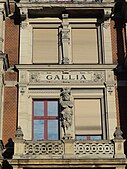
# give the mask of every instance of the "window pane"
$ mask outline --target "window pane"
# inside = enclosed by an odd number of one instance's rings
[[[58,120],[48,120],[48,140],[58,140]]]
[[[48,116],[58,116],[58,102],[56,101],[49,101],[48,104]]]
[[[34,120],[34,140],[40,140],[44,139],[44,120]]]
[[[34,101],[34,116],[44,116],[44,102],[40,101]]]
[[[101,140],[102,139],[101,135],[95,136],[89,136],[81,135],[77,135],[75,136],[76,140]]]

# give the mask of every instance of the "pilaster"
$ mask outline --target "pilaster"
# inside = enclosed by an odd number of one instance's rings
[[[68,20],[68,14],[63,14],[62,17],[63,17],[62,28],[62,63],[65,64],[69,64],[70,63],[69,52],[70,37],[70,32]]]
[[[0,9],[0,53],[2,53],[3,49],[3,11],[4,10]]]
[[[103,28],[104,42],[104,55],[105,55],[104,59],[104,63],[107,64],[112,64],[113,63],[112,52],[111,36],[111,35],[110,20],[111,19],[106,19],[108,20],[105,20],[103,24]],[[107,16],[108,15],[107,17],[110,16],[108,12]]]
[[[20,64],[26,64],[24,63],[31,64],[32,62],[32,27],[29,23],[27,19],[23,21],[22,20],[20,27]]]
[[[106,84],[105,82],[106,88],[106,94],[105,92],[106,100],[106,107],[107,121],[109,128],[109,139],[112,139],[114,131],[115,126],[117,125],[116,110],[115,95],[115,85],[113,71],[111,70],[107,70],[106,73]]]
[[[19,101],[18,116],[18,125],[21,126],[24,133],[24,137],[27,138],[28,138],[26,134],[26,133],[30,133],[27,131],[28,127],[28,88],[27,83],[28,85],[28,79],[27,72],[23,71],[20,71],[19,74]],[[24,132],[25,131],[27,132]]]

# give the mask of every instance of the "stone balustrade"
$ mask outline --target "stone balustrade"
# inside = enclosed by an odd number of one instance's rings
[[[125,141],[122,136],[122,132],[119,127],[116,127],[116,129],[114,133],[114,139],[112,140],[76,140],[72,139],[52,140],[40,140],[36,141],[32,140],[24,140],[23,138],[23,134],[21,128],[22,127],[19,127],[16,132],[16,136],[14,142],[14,154],[13,158],[16,159],[64,159],[68,158],[75,159],[100,158],[99,159],[105,158],[114,159],[121,158],[125,159],[126,157],[124,153],[124,143]]]
[[[23,140],[16,140],[15,138],[15,143],[14,154],[13,158],[15,159],[19,158],[28,159],[45,159],[56,158],[63,159],[67,157],[78,159],[83,158],[125,158],[123,147],[124,140],[116,140],[118,139],[112,140],[82,140],[78,141],[72,140],[55,140],[51,141],[47,140],[48,141],[42,140],[43,141]]]

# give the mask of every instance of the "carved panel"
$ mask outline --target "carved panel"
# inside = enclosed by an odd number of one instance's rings
[[[61,71],[62,72],[54,71],[49,71],[45,72],[39,71],[32,71],[34,72],[30,72],[29,77],[29,82],[32,83],[92,83],[90,82],[95,83],[103,83],[105,79],[104,75],[104,71],[69,71],[65,72]]]
[[[91,141],[88,142],[84,141],[85,142],[81,141],[77,141],[76,143],[75,141],[75,154],[78,155],[88,155],[86,156],[90,155],[91,157],[93,154],[95,158],[98,155],[100,155],[100,157],[103,157],[103,155],[106,156],[107,154],[107,157],[113,157],[114,153],[114,145],[113,143],[109,141],[109,142],[96,141],[92,142],[93,141],[89,142]]]
[[[27,141],[25,144],[25,155],[62,155],[64,150],[63,143],[60,141],[54,141],[56,142],[52,141],[51,142],[45,141]]]

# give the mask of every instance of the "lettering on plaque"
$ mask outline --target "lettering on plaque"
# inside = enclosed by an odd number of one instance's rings
[[[94,82],[104,82],[104,72],[90,71],[84,72],[86,71],[78,72],[79,71],[75,72],[64,73],[62,72],[43,72],[39,71],[41,72],[30,72],[29,79],[30,82],[33,83],[50,82],[55,83],[62,82],[66,83],[67,81],[67,83],[76,82],[80,83],[91,82],[91,81]]]

